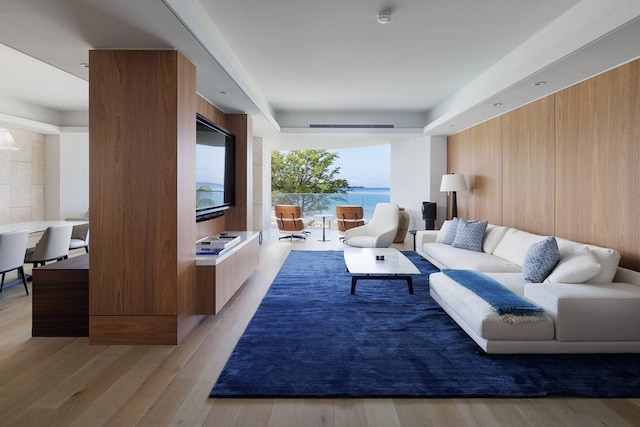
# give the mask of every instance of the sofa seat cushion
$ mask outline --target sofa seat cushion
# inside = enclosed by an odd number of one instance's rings
[[[546,340],[553,339],[554,333],[554,325],[552,319],[548,317],[540,320],[510,323],[501,319],[489,304],[470,290],[450,278],[442,273],[435,273],[430,275],[430,284],[431,292],[435,293],[442,300],[471,328],[484,339],[507,340]],[[520,295],[524,286],[522,275],[518,273],[502,273],[509,278],[504,281],[505,286]],[[489,274],[487,275],[503,284],[501,274]]]
[[[627,283],[594,284],[590,283],[572,284],[542,283],[544,284],[526,284],[524,293],[525,297],[545,309],[554,320],[556,325],[556,334],[555,338],[559,341],[640,341],[640,286]]]
[[[456,248],[442,243],[424,243],[422,249],[430,261],[440,268],[463,269],[477,270],[483,272],[521,272],[521,266],[512,263],[487,253],[470,251],[465,249]]]

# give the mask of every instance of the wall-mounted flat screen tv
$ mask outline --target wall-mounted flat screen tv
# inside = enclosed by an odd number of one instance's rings
[[[235,153],[235,136],[227,131],[215,125],[204,117],[198,115],[196,121],[196,222],[202,221],[222,216],[225,210],[234,205],[235,185],[234,179]]]

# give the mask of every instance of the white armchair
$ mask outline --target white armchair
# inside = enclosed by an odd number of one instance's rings
[[[362,226],[346,230],[344,235],[346,244],[350,246],[359,247],[377,248],[388,247],[392,244],[398,227],[399,217],[399,205],[392,203],[377,203],[372,219],[366,224]]]

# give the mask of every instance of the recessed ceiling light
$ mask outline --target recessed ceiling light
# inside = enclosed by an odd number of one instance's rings
[[[499,102],[492,104],[492,106],[497,107],[502,106],[503,104]]]
[[[84,67],[85,68],[89,68],[89,63],[83,62],[79,64],[81,65],[80,66]]]
[[[385,10],[380,12],[379,12],[377,16],[377,22],[381,24],[385,24],[391,21],[391,11],[389,10]]]
[[[533,82],[533,86],[542,86],[546,84],[546,82],[544,81],[539,81],[534,83]]]

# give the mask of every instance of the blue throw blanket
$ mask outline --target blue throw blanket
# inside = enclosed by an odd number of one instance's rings
[[[472,291],[494,308],[497,314],[501,316],[525,316],[542,317],[546,315],[544,309],[533,304],[522,298],[498,282],[479,272],[470,270],[465,270],[443,269],[442,272],[453,280]]]

